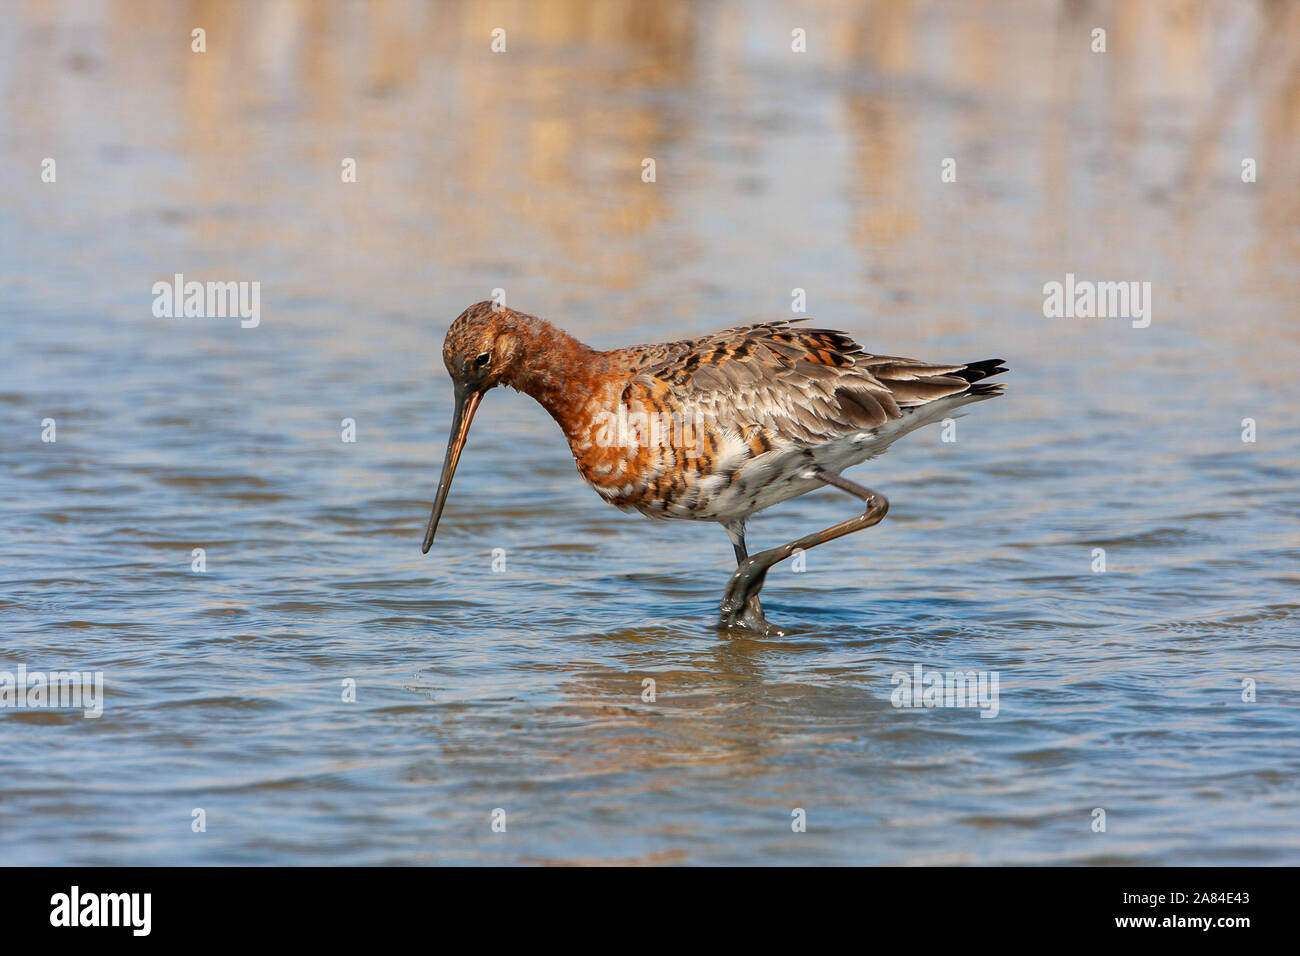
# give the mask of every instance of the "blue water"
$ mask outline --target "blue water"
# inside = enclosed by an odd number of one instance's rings
[[[0,669],[102,671],[104,712],[0,708],[0,861],[23,864],[738,863],[1300,864],[1300,616],[1299,227],[1295,98],[1275,36],[1290,8],[1243,12],[1225,24],[1207,7],[1154,3],[1111,29],[1133,37],[1096,56],[1072,7],[854,5],[450,6],[413,15],[397,6],[276,3],[203,7],[209,52],[189,52],[190,11],[163,3],[145,17],[114,6],[9,10],[0,40]],[[886,521],[773,570],[763,600],[786,638],[727,637],[711,628],[733,560],[725,533],[710,524],[654,523],[610,509],[582,484],[555,424],[524,395],[490,393],[475,424],[433,552],[419,553],[451,411],[440,341],[451,319],[495,289],[600,348],[662,340],[789,314],[796,287],[819,324],[846,329],[870,350],[943,362],[1005,357],[1007,396],[972,407],[949,443],[931,426],[850,474],[891,499]],[[151,285],[174,275],[262,283],[262,320],[154,318]],[[1152,321],[1044,318],[1042,287],[1065,276],[1153,283]],[[894,707],[895,672],[996,672],[999,709]],[[758,517],[750,547],[767,547],[852,516],[854,501],[828,489]],[[809,53],[789,53],[791,27],[808,29]],[[1241,156],[1259,160],[1259,181],[1240,182]],[[506,55],[487,50],[496,25],[510,36]],[[357,183],[339,181],[342,158],[357,159]],[[40,181],[42,158],[57,160],[57,182]]]

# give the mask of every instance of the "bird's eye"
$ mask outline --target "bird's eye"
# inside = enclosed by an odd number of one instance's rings
[[[473,365],[477,368],[483,368],[489,364],[491,357],[491,352],[483,352],[474,359]]]

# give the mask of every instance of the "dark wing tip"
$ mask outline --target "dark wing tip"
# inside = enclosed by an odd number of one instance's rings
[[[1008,371],[1004,359],[987,359],[967,364],[964,368],[952,374],[970,383],[974,383],[986,378]]]

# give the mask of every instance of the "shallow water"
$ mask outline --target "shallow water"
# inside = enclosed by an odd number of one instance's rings
[[[103,670],[104,713],[0,709],[0,859],[14,863],[1300,863],[1298,700],[1300,245],[1300,89],[1295,79],[1296,4],[1081,4],[597,4],[436,6],[278,3],[177,6],[127,2],[14,7],[0,33],[0,463],[0,668]],[[949,443],[931,426],[850,474],[891,498],[886,522],[772,571],[763,598],[784,639],[727,638],[711,628],[732,555],[720,528],[617,513],[580,482],[558,428],[524,395],[492,392],[476,420],[434,551],[419,553],[451,410],[439,344],[451,319],[494,289],[603,348],[791,315],[792,289],[805,289],[808,313],[877,351],[943,361],[1006,357],[1008,395],[973,407]],[[262,321],[154,318],[151,285],[174,275],[262,283]],[[1152,321],[1044,318],[1042,287],[1066,276],[1152,282]],[[997,718],[967,708],[895,709],[891,676],[916,666],[999,674]],[[758,517],[750,546],[765,547],[849,517],[854,502],[827,490]],[[1110,27],[1107,54],[1087,49],[1096,23]],[[208,53],[188,51],[193,26],[208,29]],[[494,26],[507,27],[507,54],[488,52]],[[794,26],[808,30],[808,53],[788,52]],[[339,182],[343,156],[358,160],[358,182]],[[57,183],[40,182],[41,158],[57,160]],[[1240,180],[1245,156],[1258,160],[1258,182]],[[939,181],[943,158],[956,159],[957,182]]]

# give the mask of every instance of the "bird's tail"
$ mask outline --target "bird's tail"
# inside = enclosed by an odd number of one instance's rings
[[[967,394],[972,396],[989,397],[1003,394],[1005,386],[1001,383],[988,383],[983,380],[1009,370],[1002,359],[987,359],[968,364],[960,370],[952,374],[970,383]]]

